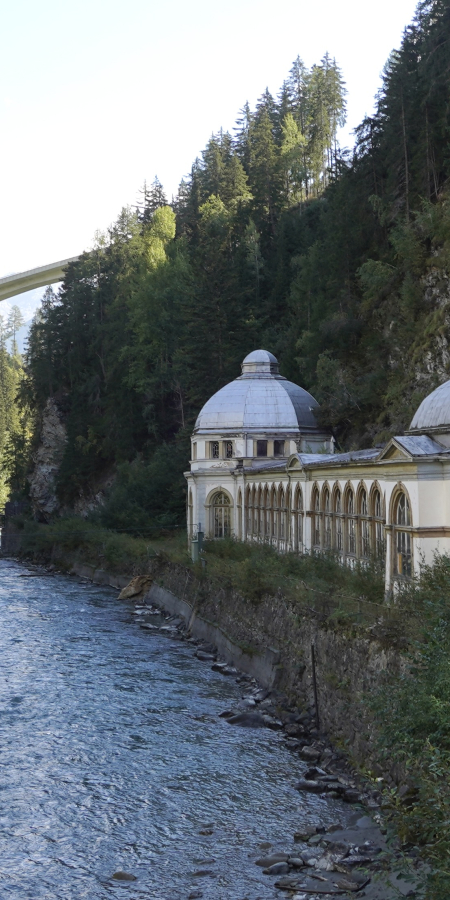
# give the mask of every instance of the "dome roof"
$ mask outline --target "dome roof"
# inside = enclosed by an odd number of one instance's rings
[[[286,432],[321,432],[314,415],[314,410],[318,408],[318,403],[307,391],[279,375],[277,359],[270,353],[264,350],[257,350],[247,356],[242,363],[242,375],[221,389],[208,400],[198,416],[195,427],[195,432],[222,432],[226,431],[267,432],[277,431]]]
[[[441,426],[450,427],[450,380],[442,384],[424,399],[417,410],[410,425],[410,429],[418,429],[422,430]]]

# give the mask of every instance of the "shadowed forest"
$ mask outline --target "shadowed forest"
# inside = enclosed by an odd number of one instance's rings
[[[338,64],[327,55],[309,70],[298,57],[275,98],[266,89],[253,110],[246,104],[239,114],[234,132],[213,135],[170,205],[158,180],[142,189],[137,207],[124,210],[106,234],[98,234],[94,248],[69,267],[64,284],[57,295],[49,288],[31,329],[20,398],[37,437],[47,398],[53,396],[66,422],[68,439],[59,474],[58,493],[66,506],[108,471],[118,473],[101,515],[104,526],[117,528],[138,527],[145,522],[168,526],[184,521],[184,472],[189,460],[189,436],[201,406],[216,390],[240,374],[240,362],[250,350],[263,346],[278,356],[282,374],[310,390],[320,403],[322,423],[332,426],[340,448],[369,447],[406,428],[419,401],[450,374],[449,331],[450,293],[449,119],[450,9],[447,0],[420,2],[414,22],[405,31],[402,45],[387,61],[374,115],[360,123],[353,152],[340,150],[336,136],[345,119],[345,83]],[[12,490],[23,491],[27,465],[24,452],[8,461]]]

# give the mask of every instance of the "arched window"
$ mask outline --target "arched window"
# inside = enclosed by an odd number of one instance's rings
[[[272,542],[276,542],[278,533],[277,528],[277,518],[278,514],[277,503],[277,496],[275,487],[272,487],[271,494],[271,507],[270,512],[271,532],[271,536]]]
[[[365,488],[362,488],[359,495],[359,510],[361,518],[360,521],[360,554],[363,559],[368,559],[370,556],[370,524],[368,516],[368,503],[367,492]]]
[[[335,541],[334,543],[335,549],[338,553],[342,553],[343,549],[343,539],[342,520],[341,516],[342,512],[342,507],[341,492],[339,488],[336,488],[334,494],[334,502],[335,526]]]
[[[298,551],[303,549],[303,498],[301,488],[298,486],[295,493],[294,506],[294,549]]]
[[[280,509],[280,540],[285,541],[286,537],[286,526],[287,512],[285,494],[283,487],[280,490],[280,499],[279,503]]]
[[[326,485],[323,490],[322,501],[324,516],[324,546],[326,550],[331,550],[332,540],[332,522],[330,512],[331,514],[330,493],[329,489]]]
[[[257,533],[260,540],[263,536],[263,504],[262,500],[263,496],[261,486],[258,490],[257,500],[258,512],[258,526]]]
[[[253,535],[257,535],[258,531],[258,509],[256,492],[256,488],[257,487],[253,486],[252,491],[252,507],[253,511],[252,532]]]
[[[320,547],[321,542],[320,539],[320,505],[319,492],[316,486],[313,491],[312,501],[313,515],[313,547]]]
[[[264,539],[267,541],[270,537],[270,508],[269,489],[266,485],[264,492]]]
[[[394,570],[396,575],[402,576],[408,578],[412,576],[412,536],[410,530],[412,523],[410,504],[406,494],[402,492],[398,495],[395,506],[395,549]]]
[[[380,559],[384,558],[385,554],[384,525],[382,501],[380,492],[377,487],[372,494],[372,513],[374,521],[373,526],[374,550],[376,558]]]
[[[287,541],[286,549],[292,549],[293,532],[292,523],[292,517],[291,513],[292,509],[291,494],[291,489],[289,485],[286,490],[285,500],[286,518],[286,543]]]
[[[246,522],[247,538],[251,538],[252,524],[253,509],[252,507],[251,492],[249,487],[247,487],[246,492]]]
[[[214,495],[212,504],[213,514],[213,532],[215,538],[223,538],[229,536],[231,532],[231,505],[230,500],[224,492],[219,492]]]
[[[346,551],[351,556],[356,556],[356,520],[354,517],[355,512],[354,503],[354,496],[353,491],[349,489],[346,496],[347,529],[347,544]]]
[[[193,491],[189,490],[188,501],[188,530],[189,538],[193,538],[193,501],[192,492]]]

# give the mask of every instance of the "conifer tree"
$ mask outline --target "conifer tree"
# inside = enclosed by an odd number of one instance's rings
[[[141,191],[142,197],[142,204],[138,205],[139,218],[145,225],[151,221],[156,210],[167,205],[167,199],[163,188],[157,176],[156,175],[150,189],[145,181]]]
[[[7,329],[10,333],[12,338],[12,353],[13,357],[17,355],[18,351],[16,339],[17,332],[24,324],[24,318],[20,309],[17,305],[13,305],[8,317],[7,324]]]

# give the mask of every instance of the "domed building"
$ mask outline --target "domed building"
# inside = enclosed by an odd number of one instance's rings
[[[415,414],[411,423],[409,434],[427,434],[432,436],[446,447],[450,447],[450,380],[442,384],[423,400]]]
[[[233,535],[236,539],[269,543],[281,552],[333,552],[349,567],[367,563],[376,556],[385,562],[387,593],[397,584],[418,572],[420,561],[431,562],[435,552],[450,552],[450,380],[431,393],[419,407],[406,434],[391,439],[385,447],[335,454],[333,436],[319,423],[317,402],[307,391],[280,375],[277,359],[269,352],[261,349],[250,353],[242,362],[242,374],[211,397],[200,412],[193,431],[190,470],[186,475],[188,486],[188,534],[194,542],[199,531],[214,540]]]

